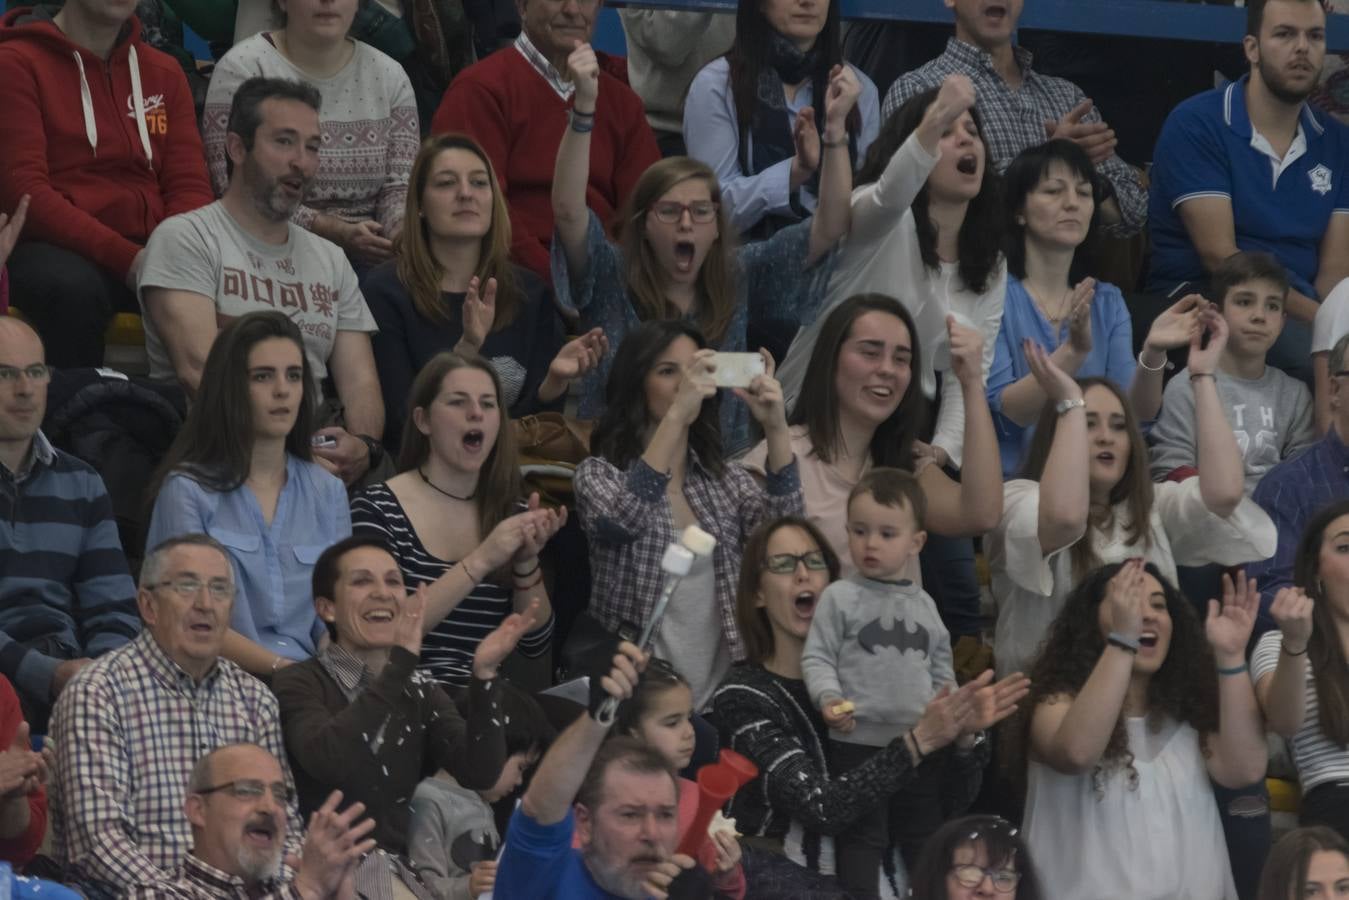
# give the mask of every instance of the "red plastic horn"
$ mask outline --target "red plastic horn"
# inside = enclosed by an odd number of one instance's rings
[[[731,750],[723,749],[719,756],[719,762],[705,766],[698,771],[697,778],[699,800],[696,814],[677,849],[678,853],[695,857],[708,837],[707,830],[712,818],[734,795],[742,786],[758,776],[758,769],[749,759]]]

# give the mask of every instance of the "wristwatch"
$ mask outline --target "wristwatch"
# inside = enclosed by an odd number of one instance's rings
[[[1074,408],[1085,407],[1085,401],[1082,397],[1059,400],[1055,405],[1055,411],[1060,417]]]
[[[384,454],[384,449],[381,443],[371,436],[362,434],[354,435],[367,446],[368,454],[368,464],[369,468],[373,468],[380,463]]]

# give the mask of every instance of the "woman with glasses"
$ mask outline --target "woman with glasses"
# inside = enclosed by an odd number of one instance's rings
[[[373,268],[361,281],[361,291],[380,329],[371,339],[386,412],[384,446],[396,454],[409,413],[408,399],[415,376],[438,353],[450,351],[489,359],[503,386],[505,407],[516,417],[544,409],[561,410],[571,381],[595,367],[608,345],[598,328],[564,345],[564,326],[549,289],[535,274],[510,262],[511,228],[506,203],[488,156],[471,137],[447,133],[427,139],[413,164],[404,220],[410,224],[395,243],[395,258]]]
[[[1264,778],[1268,755],[1262,719],[1244,654],[1260,603],[1253,578],[1223,576],[1223,598],[1209,600],[1206,619],[1201,623],[1191,603],[1151,564],[1137,558],[1091,570],[1071,593],[1051,629],[1031,675],[1031,690],[1014,744],[1014,774],[1026,776],[1025,833],[1048,896],[1088,900],[1187,898],[1194,900],[1237,900],[1237,893],[1215,789],[1240,790]]]
[[[298,327],[281,312],[263,311],[240,317],[220,332],[208,354],[198,395],[148,494],[154,500],[146,546],[155,546],[167,538],[190,533],[206,533],[228,548],[234,570],[237,594],[222,654],[254,675],[269,677],[284,666],[314,656],[324,629],[311,602],[311,569],[324,548],[351,533],[351,521],[344,484],[313,460],[311,449],[315,387]]]
[[[693,689],[695,711],[704,709],[717,683],[744,650],[734,614],[734,587],[745,537],[765,518],[801,511],[800,483],[787,436],[780,387],[772,377],[773,359],[763,353],[766,372],[735,393],[767,434],[767,481],[761,488],[747,472],[724,462],[717,409],[722,401],[714,380],[715,356],[697,330],[682,321],[657,320],[637,325],[619,346],[610,372],[605,413],[592,434],[592,455],[577,468],[574,484],[581,524],[589,540],[593,587],[590,609],[608,629],[616,629],[623,622],[643,623],[649,619],[663,581],[660,564],[665,548],[693,523],[718,539],[713,557],[696,557],[692,571],[680,581],[654,641],[653,654],[677,661]]]
[[[1039,900],[1047,895],[1042,892],[1028,849],[1017,828],[1004,819],[994,816],[978,815],[953,820],[942,826],[929,840],[910,878],[910,896],[927,900],[984,900],[995,897],[1001,900]]]
[[[905,739],[898,739],[846,773],[833,770],[825,753],[829,733],[821,713],[812,703],[802,675],[801,658],[816,605],[823,590],[839,573],[839,560],[818,526],[803,517],[789,516],[764,522],[745,543],[735,603],[736,622],[745,647],[745,659],[733,667],[714,693],[711,716],[725,744],[757,764],[761,775],[738,792],[730,805],[738,827],[757,847],[777,849],[792,865],[748,853],[745,859],[746,875],[756,898],[762,886],[771,896],[810,898],[845,896],[841,888],[812,892],[801,885],[818,885],[811,873],[834,875],[836,855],[833,838],[912,781],[923,759],[939,760],[944,767],[940,785],[946,809],[965,809],[973,799],[989,756],[987,742],[978,742],[969,754],[947,749],[971,722],[979,692],[992,690],[972,683],[930,701],[913,732],[922,755],[917,757]],[[878,895],[903,898],[904,873],[896,852],[885,857]]]
[[[796,325],[811,315],[819,296],[815,281],[827,275],[827,268],[815,266],[848,230],[851,169],[847,157],[844,124],[858,97],[858,84],[850,69],[841,69],[831,78],[825,104],[825,130],[830,148],[826,154],[820,205],[813,219],[784,230],[767,241],[738,247],[716,176],[706,165],[682,156],[656,162],[639,179],[620,214],[617,225],[618,245],[610,243],[603,223],[588,209],[586,194],[590,161],[590,138],[599,83],[597,61],[589,46],[580,46],[569,59],[569,75],[577,88],[571,122],[559,146],[552,191],[556,232],[553,249],[553,283],[562,307],[578,312],[584,325],[601,327],[614,346],[642,320],[679,319],[695,325],[718,351],[745,351],[748,329],[758,323],[781,319]],[[611,364],[605,358],[582,384],[580,416],[593,419],[603,411],[603,389]],[[722,410],[722,432],[730,451],[748,444],[749,418],[743,403],[727,403]]]

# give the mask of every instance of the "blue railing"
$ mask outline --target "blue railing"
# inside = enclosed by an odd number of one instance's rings
[[[1159,0],[1026,0],[1019,24],[1022,29],[1238,43],[1244,34],[1245,9]],[[952,15],[941,0],[841,0],[845,18],[951,23]],[[610,0],[611,5],[643,6],[657,8],[721,9],[735,10],[736,0]],[[1349,52],[1349,15],[1332,15],[1328,27],[1328,45],[1334,51]]]

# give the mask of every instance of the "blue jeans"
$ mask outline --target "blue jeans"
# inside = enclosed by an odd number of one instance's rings
[[[950,633],[952,645],[963,635],[979,636],[981,631],[980,610],[980,590],[976,575],[973,539],[949,537],[929,532],[927,541],[920,554],[920,565],[924,589],[932,596],[943,622]]]

